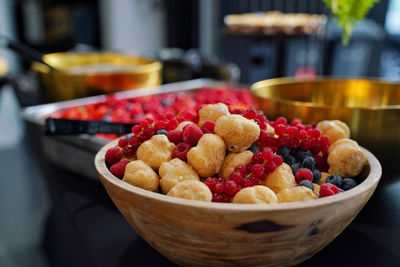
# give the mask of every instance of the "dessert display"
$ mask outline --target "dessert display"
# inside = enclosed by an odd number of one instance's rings
[[[224,21],[230,30],[242,34],[253,34],[278,35],[309,34],[316,34],[322,31],[327,21],[327,17],[324,15],[311,14],[293,13],[282,13],[278,11],[268,11],[270,12],[265,12],[238,14],[233,14],[225,16]]]
[[[206,104],[214,104],[219,103],[222,98],[225,102],[216,105],[220,108],[213,109],[211,113],[206,109],[202,111],[200,122],[208,120],[214,120],[218,114],[230,114],[226,104],[228,104],[233,110],[246,108],[252,105],[251,93],[246,88],[231,88],[224,85],[219,87],[207,87],[201,88],[192,92],[182,92],[168,93],[120,99],[115,94],[107,95],[103,101],[97,103],[61,109],[52,114],[51,117],[57,119],[88,120],[127,123],[139,123],[146,118],[155,119],[160,114],[165,114],[169,113],[174,114],[181,112],[181,115],[187,119],[178,126],[177,130],[182,131],[183,127],[196,115],[195,112],[199,106]],[[109,139],[114,139],[118,137],[117,135],[107,134],[98,134],[97,136]]]
[[[188,113],[185,107],[175,112],[159,113],[145,118],[132,128],[132,134],[119,139],[118,146],[108,149],[105,155],[105,161],[109,170],[113,175],[134,186],[173,197],[212,202],[268,204],[310,200],[335,195],[351,189],[360,182],[357,177],[362,171],[367,162],[365,155],[356,142],[350,139],[350,131],[345,123],[338,121],[325,121],[304,126],[299,118],[289,122],[283,117],[279,117],[275,120],[268,120],[262,112],[249,107],[233,105],[226,103],[213,103],[211,104],[196,104]]]

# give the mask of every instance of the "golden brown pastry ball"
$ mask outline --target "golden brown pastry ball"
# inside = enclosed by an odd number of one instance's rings
[[[134,186],[140,187],[140,188],[151,191],[156,192],[158,191],[159,183],[159,178],[152,168],[147,165],[147,164],[140,160],[135,160],[127,164],[125,171],[124,176],[122,180]]]
[[[196,147],[191,148],[188,153],[187,156],[188,163],[194,168],[201,177],[209,177],[219,172],[225,157],[226,147],[224,141],[218,136],[214,134],[204,134],[200,139]]]
[[[257,123],[240,115],[234,114],[232,115],[225,115],[220,117],[217,121],[215,127],[215,133],[219,136],[225,141],[227,148],[230,152],[240,152],[244,151],[250,147],[258,138],[260,133],[260,129]]]
[[[319,196],[320,186],[319,184],[313,183],[314,191],[313,189],[314,195],[315,193],[318,197]]]
[[[209,188],[203,183],[199,181],[195,180],[187,180],[179,183],[170,190],[167,195],[169,196],[188,199],[195,200],[210,202],[212,201],[212,194]]]
[[[288,188],[282,190],[277,194],[278,202],[280,203],[289,202],[302,201],[314,199],[318,198],[319,197],[315,194],[314,194],[312,190],[306,187],[302,186],[298,186],[294,187]]]
[[[255,186],[249,187],[241,189],[234,197],[232,200],[233,203],[247,203],[252,204],[271,203],[277,203],[277,197],[275,193],[269,188],[265,186],[261,185],[257,185]]]
[[[325,120],[320,122],[319,122],[316,127],[318,129],[321,131],[321,135],[326,135],[329,137],[330,141],[331,144],[335,143],[338,140],[344,138],[350,138],[350,130],[346,123],[343,122],[339,120],[334,120],[328,121],[330,120]]]
[[[273,172],[268,174],[266,179],[261,183],[273,190],[276,194],[282,190],[286,188],[294,187],[298,185],[297,184],[295,180],[295,178],[289,165],[285,163],[283,163]]]
[[[251,151],[247,150],[246,151],[239,153],[234,153],[232,152],[227,155],[224,160],[221,169],[219,173],[219,177],[224,177],[222,178],[228,179],[231,174],[237,166],[242,165],[246,165],[251,161],[253,154]]]
[[[329,173],[333,174],[337,174],[343,177],[353,177],[357,175],[361,172],[365,165],[367,160],[365,155],[358,145],[354,140],[348,139],[340,139],[331,146],[328,151],[328,155]]]
[[[170,189],[179,183],[186,180],[199,180],[199,176],[195,170],[189,165],[185,162],[177,158],[175,158],[168,162],[163,162],[159,169],[159,174],[161,178],[160,183],[161,188],[163,193],[166,194],[170,191]]]
[[[167,136],[163,135],[154,135],[151,139],[146,141],[140,145],[137,151],[137,158],[150,166],[154,169],[157,170],[163,162],[169,162],[172,158],[172,153],[176,145],[168,140]]]
[[[230,113],[228,108],[225,104],[221,103],[216,103],[218,104],[210,104],[206,105],[202,108],[199,111],[199,126],[201,127],[204,122],[208,120],[211,121],[216,122],[220,116],[231,114]]]

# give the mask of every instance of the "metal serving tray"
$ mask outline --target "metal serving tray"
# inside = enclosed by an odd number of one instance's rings
[[[62,135],[50,136],[45,134],[45,118],[51,114],[61,109],[78,106],[97,103],[105,100],[106,95],[100,95],[98,96],[90,97],[29,107],[22,109],[21,116],[25,122],[27,134],[34,139],[36,149],[40,149],[45,158],[55,165],[80,174],[94,180],[99,181],[98,176],[93,163],[95,155],[99,149],[110,140],[84,134],[78,135]],[[248,86],[207,79],[198,79],[181,82],[168,84],[155,87],[119,92],[114,94],[117,99],[123,99],[143,96],[177,92],[193,92],[204,87],[214,87],[223,86],[247,88]]]

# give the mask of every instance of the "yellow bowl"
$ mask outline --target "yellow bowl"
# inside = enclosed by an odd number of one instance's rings
[[[41,63],[35,63],[31,66],[38,78],[46,102],[52,102],[61,101],[89,96],[93,95],[154,86],[161,84],[161,63],[144,58],[108,52],[93,52],[91,53],[60,53],[48,54],[44,56],[44,61],[57,70],[53,70]]]
[[[316,122],[327,119],[329,120],[338,119],[347,123],[351,131],[351,138],[374,153],[379,159],[385,170],[391,171],[394,178],[399,169],[396,165],[398,164],[397,156],[400,151],[400,83],[393,83],[376,79],[351,79],[321,78],[314,80],[297,80],[293,78],[278,78],[260,81],[251,86],[255,108],[262,110],[271,120],[279,116],[284,116],[290,120],[300,118],[306,123]]]
[[[329,197],[299,202],[272,204],[248,204],[212,203],[176,198],[149,191],[130,185],[112,175],[107,168],[104,158],[107,150],[117,145],[118,140],[114,140],[103,147],[97,154],[95,158],[95,165],[100,178],[109,195],[117,207],[131,225],[150,245],[172,261],[182,266],[283,266],[299,264],[312,256],[323,248],[345,229],[356,216],[372,195],[379,181],[381,174],[381,166],[375,157],[369,152],[364,149],[369,163],[363,171],[363,182],[351,190]]]

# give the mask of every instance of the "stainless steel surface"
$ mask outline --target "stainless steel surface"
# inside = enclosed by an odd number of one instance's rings
[[[58,166],[62,167],[70,171],[77,172],[86,177],[99,181],[97,173],[94,167],[94,156],[101,147],[110,140],[84,134],[76,136],[47,136],[45,133],[45,118],[51,114],[61,109],[83,105],[92,104],[104,101],[107,95],[100,95],[98,96],[90,97],[29,107],[22,109],[20,114],[27,126],[27,134],[36,136],[41,144],[40,146],[47,160]],[[224,82],[207,79],[198,79],[181,82],[168,84],[150,88],[140,89],[115,93],[116,99],[123,99],[143,96],[177,92],[191,92],[204,87],[230,86],[235,87],[244,87],[244,85],[232,84]]]

